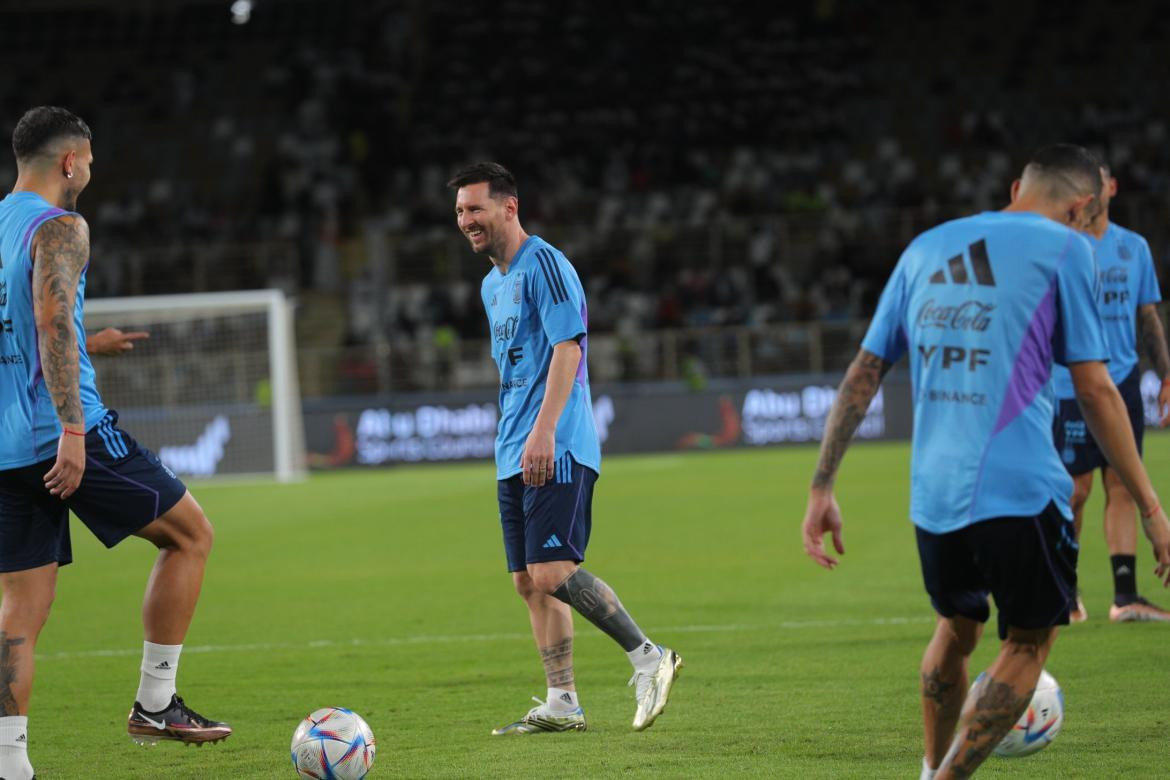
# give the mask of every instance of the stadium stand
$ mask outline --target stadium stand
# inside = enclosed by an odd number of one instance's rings
[[[446,370],[412,374],[412,366],[441,364],[460,341],[483,337],[477,284],[486,266],[470,257],[453,227],[447,174],[476,157],[504,160],[520,176],[525,225],[562,247],[577,264],[590,294],[592,332],[615,336],[618,366],[633,334],[655,329],[773,326],[790,322],[845,323],[867,316],[888,270],[909,236],[942,219],[1002,205],[1019,153],[1054,137],[1089,144],[1108,155],[1123,186],[1117,220],[1149,235],[1158,258],[1167,250],[1167,126],[1147,94],[1169,82],[1160,48],[1170,22],[1153,4],[1124,0],[1109,14],[1089,13],[1089,3],[859,2],[636,4],[502,0],[485,20],[483,6],[472,2],[258,0],[247,24],[233,24],[227,2],[51,0],[35,4],[0,3],[0,26],[6,31],[0,129],[7,137],[22,109],[35,102],[65,102],[92,121],[98,174],[82,205],[94,226],[93,296],[280,287],[300,297],[299,338],[306,348],[387,343],[406,386],[442,385]],[[1127,53],[1104,68],[1099,57],[1126,28]],[[627,362],[611,376],[638,379],[656,372]],[[360,360],[349,369],[359,387],[371,368]],[[14,177],[11,159],[0,159],[0,185]]]

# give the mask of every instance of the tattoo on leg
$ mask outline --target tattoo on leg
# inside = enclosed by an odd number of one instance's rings
[[[604,582],[582,568],[578,568],[551,595],[570,606],[617,642],[627,652],[638,647],[645,636],[624,608],[613,590]]]
[[[922,697],[933,701],[940,707],[945,706],[954,694],[957,684],[953,682],[947,682],[942,679],[940,670],[938,666],[930,673],[922,673]]]
[[[1039,657],[1042,644],[1039,642],[1014,642],[1009,645],[1011,655],[1026,655],[1035,658]]]
[[[976,701],[971,724],[967,727],[961,743],[957,741],[951,752],[955,753],[952,769],[956,777],[967,778],[971,776],[1015,723],[1026,708],[1034,691],[1030,691],[1024,696],[1018,696],[1010,684],[988,679],[976,693]]]
[[[565,688],[574,683],[574,672],[572,664],[572,637],[568,637],[553,645],[539,648],[546,674],[548,687]]]
[[[10,716],[19,714],[19,708],[13,693],[12,688],[16,681],[17,673],[15,662],[13,657],[12,648],[22,645],[27,641],[22,637],[8,637],[5,632],[0,631],[0,716]]]

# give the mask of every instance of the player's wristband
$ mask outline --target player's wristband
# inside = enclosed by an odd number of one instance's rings
[[[86,432],[79,432],[68,429],[62,428],[64,434],[86,437]]]
[[[1156,503],[1149,513],[1142,513],[1142,519],[1149,519],[1153,517],[1160,509],[1160,503]]]
[[[1166,376],[1162,381],[1162,386],[1165,387],[1170,386],[1170,376]]]

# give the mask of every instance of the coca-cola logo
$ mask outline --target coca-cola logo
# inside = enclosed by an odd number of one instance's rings
[[[916,321],[917,327],[955,330],[985,332],[989,326],[991,321],[991,313],[995,308],[994,304],[986,303],[976,300],[969,300],[957,305],[937,304],[931,298],[919,310]]]
[[[493,329],[496,342],[510,342],[516,335],[518,324],[518,316],[511,316],[503,320],[494,324]]]
[[[1115,266],[1106,270],[1101,273],[1102,282],[1109,284],[1124,284],[1128,282],[1128,269],[1120,266]]]

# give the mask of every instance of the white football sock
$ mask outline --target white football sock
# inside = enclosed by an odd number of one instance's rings
[[[550,710],[564,712],[570,712],[574,710],[579,706],[576,692],[558,688],[550,687],[547,690],[547,695],[546,704]]]
[[[176,679],[182,645],[163,645],[144,641],[144,648],[139,688],[135,700],[148,712],[159,712],[167,707],[176,691]]]
[[[7,780],[31,780],[34,774],[27,752],[27,716],[0,716],[0,776]]]
[[[641,645],[626,653],[636,672],[650,673],[654,672],[661,660],[662,656],[661,649],[648,638],[643,638]]]
[[[937,770],[935,769],[931,769],[925,757],[923,757],[922,770],[920,776],[920,780],[933,780]]]

